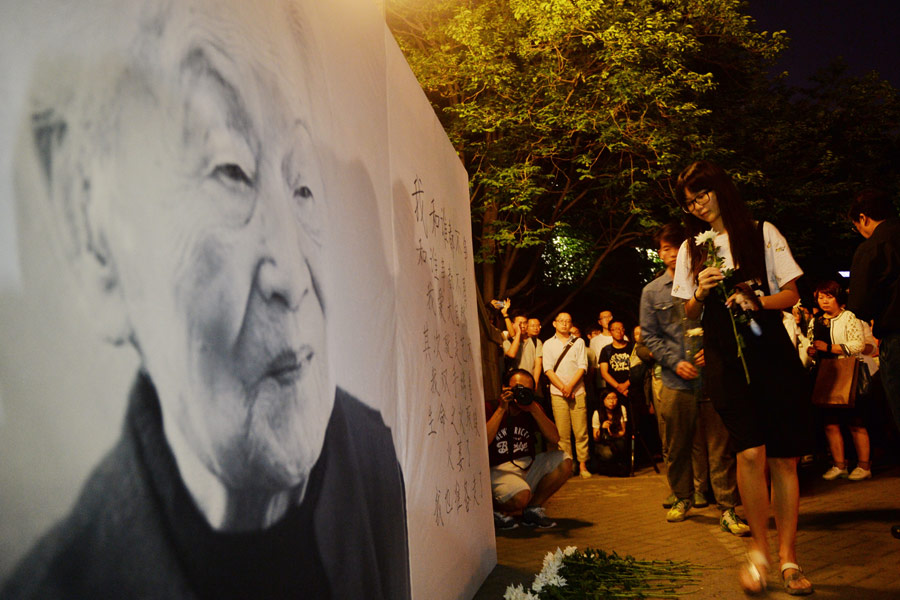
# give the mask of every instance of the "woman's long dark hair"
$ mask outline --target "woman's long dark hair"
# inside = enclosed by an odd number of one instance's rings
[[[609,391],[601,400],[601,411],[602,416],[601,421],[601,425],[606,419],[609,413],[611,413],[610,418],[612,422],[610,428],[611,431],[618,431],[622,428],[623,412],[621,399],[616,393],[617,401],[616,407],[610,411],[606,406],[604,401],[606,396],[611,393],[615,394],[615,392]]]
[[[705,190],[714,191],[725,228],[728,234],[731,253],[735,268],[741,267],[745,279],[758,278],[764,279],[766,275],[764,254],[760,252],[755,221],[732,180],[722,168],[710,161],[699,161],[691,164],[679,174],[676,184],[676,195],[678,202],[682,207],[686,206],[685,189],[695,193]],[[691,271],[696,277],[702,269],[706,258],[706,249],[697,246],[694,242],[694,236],[709,229],[712,225],[690,214],[684,214],[684,222],[688,238],[688,249],[691,262]]]

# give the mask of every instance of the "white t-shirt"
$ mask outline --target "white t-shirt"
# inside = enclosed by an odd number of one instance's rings
[[[765,222],[763,226],[763,232],[765,247],[765,263],[769,289],[772,295],[780,291],[783,285],[801,276],[803,272],[794,259],[786,240],[776,227],[769,222]],[[690,238],[684,242],[679,249],[673,283],[672,295],[686,300],[691,298],[697,288],[696,280],[691,271],[689,254],[687,244],[694,243],[694,239]],[[724,258],[724,268],[734,268],[734,263],[731,255],[728,234],[720,233],[715,240],[719,255]]]
[[[605,335],[601,333],[591,338],[589,346],[593,353],[593,360],[591,364],[592,368],[596,369],[599,367],[598,362],[601,350],[607,345],[612,343],[613,339],[611,335]]]
[[[555,372],[562,382],[566,384],[570,383],[578,370],[587,371],[587,359],[583,338],[577,338],[570,349],[563,358]],[[552,370],[567,344],[567,342],[555,335],[543,342],[543,368],[545,372]],[[585,393],[583,376],[573,390],[576,395]],[[551,383],[551,395],[561,395],[561,391]]]
[[[600,430],[602,425],[600,416],[601,410],[605,414],[605,407],[604,407],[593,412],[592,421],[592,430]],[[624,405],[621,407],[622,411],[622,423],[627,423],[627,410]]]
[[[873,336],[871,327],[867,322],[860,319],[862,325],[865,343],[870,344],[873,348],[877,347],[877,341]],[[879,369],[879,363],[870,355],[860,353],[859,358],[865,362],[869,369],[870,375],[874,375]]]

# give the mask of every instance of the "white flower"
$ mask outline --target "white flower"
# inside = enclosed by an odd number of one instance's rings
[[[701,337],[703,334],[703,327],[697,327],[695,328],[691,328],[686,331],[685,335],[689,337]]]
[[[695,236],[695,244],[698,246],[702,246],[711,240],[713,243],[717,236],[717,233],[713,228]]]
[[[523,585],[519,584],[518,586],[508,586],[504,595],[504,600],[539,600],[539,597],[524,589]]]
[[[565,556],[570,556],[574,554],[577,550],[577,547],[573,546],[567,546],[563,551]]]
[[[566,549],[567,555],[559,548],[554,552],[548,552],[544,558],[542,571],[536,575],[535,579],[531,587],[532,591],[539,593],[547,586],[565,587],[566,583],[565,578],[559,576],[559,570],[563,565],[563,557],[575,552],[576,548],[571,546]]]
[[[506,588],[506,592],[503,596],[503,600],[539,600],[539,598],[524,588],[521,583],[515,587],[511,586]]]
[[[556,552],[548,552],[544,557],[542,573],[551,572],[555,574],[562,565],[563,554],[561,549],[557,548]]]
[[[539,593],[546,587],[564,587],[566,584],[566,580],[555,572],[551,574],[551,573],[542,572],[536,576],[531,588],[534,592]]]

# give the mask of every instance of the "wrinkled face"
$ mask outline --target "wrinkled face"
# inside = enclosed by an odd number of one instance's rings
[[[530,337],[536,337],[540,334],[541,326],[540,322],[537,318],[532,318],[527,321],[527,332]]]
[[[620,322],[613,322],[610,326],[610,333],[612,337],[615,341],[620,342],[624,339],[625,335],[625,330],[624,325]]]
[[[605,407],[609,410],[614,410],[618,403],[618,395],[614,392],[610,392],[605,396],[603,401]]]
[[[553,323],[557,333],[562,336],[569,336],[572,325],[571,316],[567,313],[560,313],[554,321]]]
[[[716,193],[714,190],[703,190],[695,191],[686,188],[684,191],[686,204],[690,213],[696,217],[706,222],[711,224],[717,220],[720,216]]]
[[[822,310],[827,314],[832,315],[837,314],[840,310],[839,303],[835,297],[826,293],[821,292],[817,294],[817,302]]]
[[[663,262],[666,268],[669,269],[674,270],[677,262],[677,257],[679,249],[680,248],[662,240],[659,250],[659,257]]]
[[[302,483],[319,456],[335,395],[326,364],[325,319],[319,285],[321,204],[325,197],[317,157],[308,128],[311,118],[305,90],[283,88],[278,76],[241,57],[256,46],[252,43],[229,55],[227,43],[199,43],[184,46],[175,60],[159,69],[134,69],[125,83],[131,88],[122,94],[119,134],[108,168],[97,174],[93,189],[107,196],[108,226],[104,231],[119,278],[119,293],[128,313],[134,342],[159,394],[167,430],[174,426],[206,467],[229,488],[284,489]]]

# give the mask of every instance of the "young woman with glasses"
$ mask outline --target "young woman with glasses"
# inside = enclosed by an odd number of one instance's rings
[[[769,552],[767,534],[770,496],[766,476],[767,463],[771,474],[772,498],[779,543],[778,551],[785,591],[793,595],[807,595],[814,590],[797,563],[795,544],[799,508],[798,459],[812,447],[807,394],[804,387],[802,365],[782,323],[782,310],[791,308],[799,299],[796,281],[802,273],[781,233],[771,224],[754,220],[730,177],[718,165],[703,161],[691,164],[677,178],[676,193],[689,237],[679,250],[672,294],[685,300],[688,317],[702,317],[706,389],[727,428],[737,451],[737,480],[751,534],[746,564],[741,568],[740,583],[748,594],[765,590]],[[696,245],[695,236],[712,228],[718,255],[724,258],[723,268],[707,266],[707,245]],[[733,325],[730,310],[737,314],[737,322]]]

